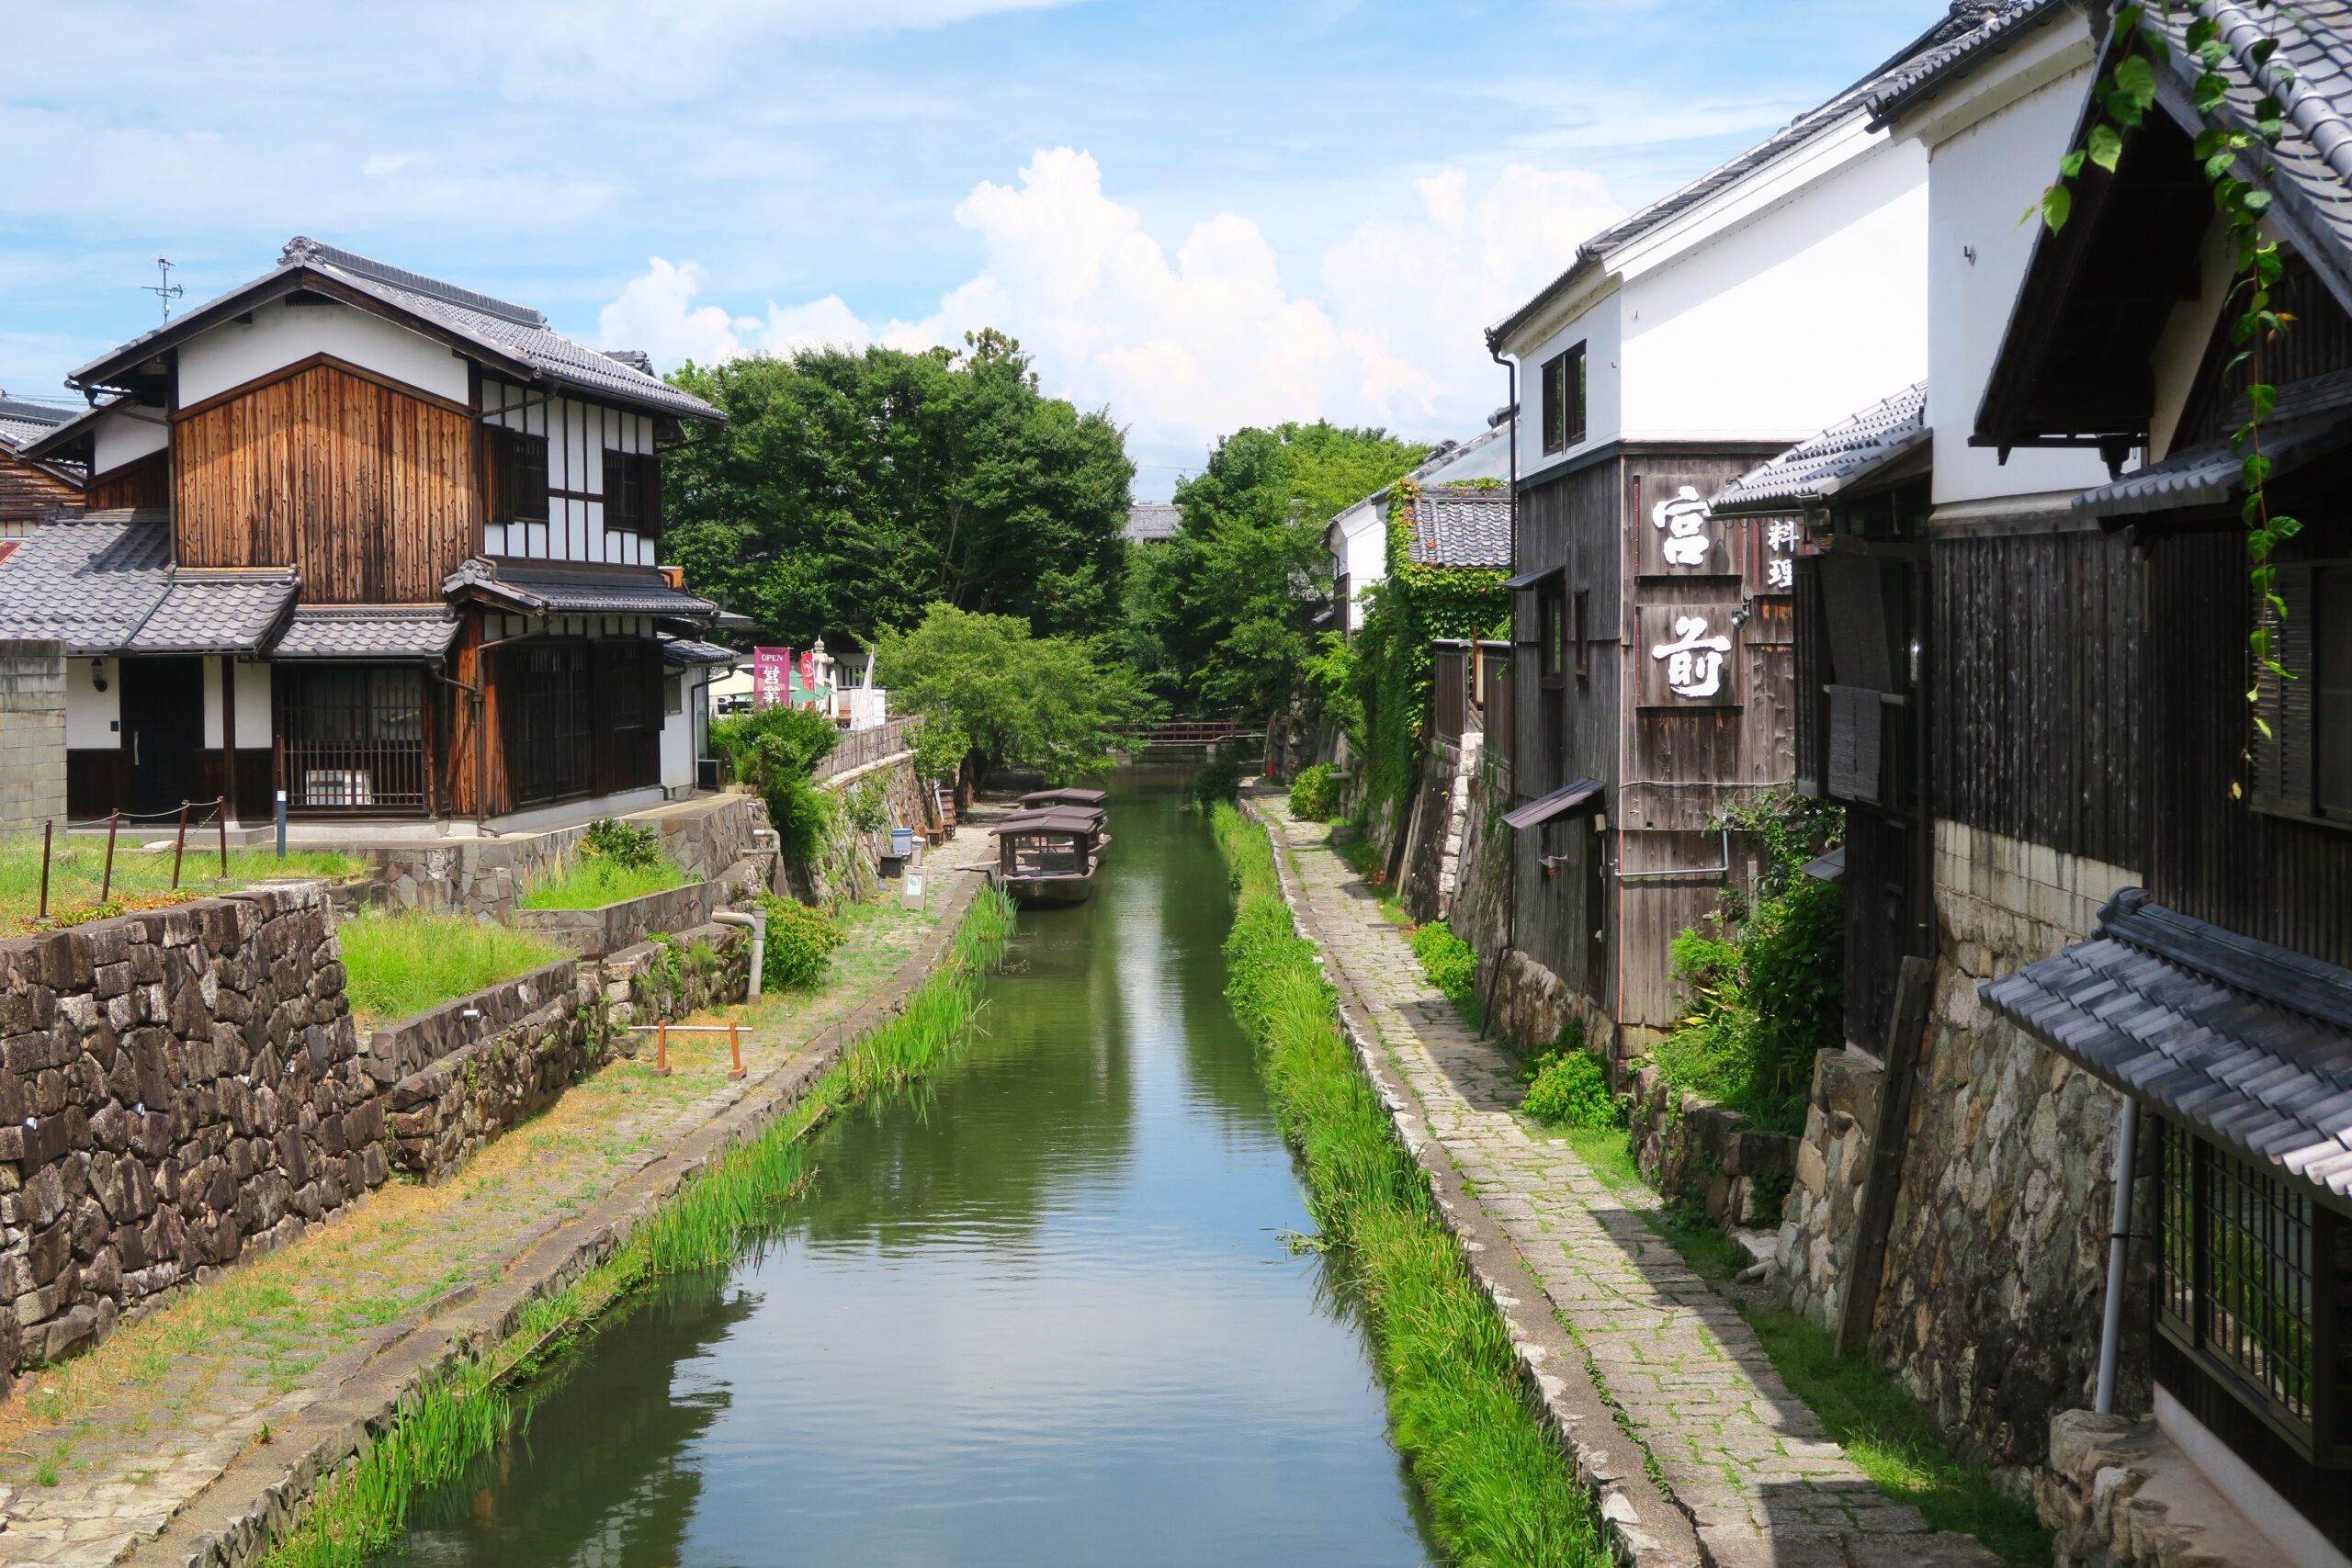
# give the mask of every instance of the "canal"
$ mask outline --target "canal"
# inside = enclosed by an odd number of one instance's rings
[[[1203,819],[1178,809],[1177,779],[1121,778],[1110,807],[1114,842],[1096,898],[1077,908],[1024,912],[1003,970],[987,985],[982,1033],[922,1098],[845,1117],[817,1139],[817,1178],[764,1245],[724,1271],[666,1282],[600,1334],[538,1394],[526,1429],[458,1484],[419,1502],[409,1541],[382,1563],[517,1568],[735,1568],[888,1564],[1414,1564],[1436,1561],[1395,1450],[1359,1321],[1322,1256],[1294,1245],[1313,1227],[1252,1055],[1222,996],[1229,903],[1224,869]]]

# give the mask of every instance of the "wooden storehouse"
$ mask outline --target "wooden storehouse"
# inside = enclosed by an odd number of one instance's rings
[[[718,615],[660,566],[662,451],[718,412],[653,376],[639,355],[601,354],[558,334],[538,311],[299,238],[268,274],[92,361],[71,377],[91,406],[18,449],[29,461],[74,463],[88,478],[84,514],[34,536],[0,567],[0,636],[60,636],[68,644],[68,809],[78,818],[226,795],[233,817],[266,818],[279,789],[293,815],[522,826],[636,808],[694,787],[691,685],[713,667],[698,637]]]

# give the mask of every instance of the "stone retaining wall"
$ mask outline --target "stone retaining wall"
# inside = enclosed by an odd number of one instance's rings
[[[1633,1145],[1642,1175],[1661,1194],[1700,1207],[1714,1224],[1728,1230],[1779,1224],[1800,1141],[1795,1135],[1752,1128],[1741,1113],[1688,1094],[1677,1095],[1654,1066],[1643,1065],[1634,1075],[1626,1099]]]
[[[850,829],[846,824],[829,837],[810,862],[786,861],[783,873],[793,894],[808,903],[833,909],[871,897],[880,886],[878,850],[875,839]],[[867,779],[880,779],[887,808],[894,824],[921,829],[931,817],[914,766],[914,753],[902,752],[860,770],[822,782],[819,789],[838,797],[863,785]]]
[[[2055,1568],[2275,1568],[2281,1563],[2342,1561],[2290,1508],[2279,1504],[2252,1518],[2224,1496],[2153,1419],[2134,1420],[2078,1409],[2061,1412],[2051,1424],[2049,1468],[2034,1488],[2041,1520],[2052,1530]],[[2298,1539],[2294,1554],[2262,1533],[2265,1525]]]
[[[120,1314],[206,1271],[285,1243],[385,1178],[383,1092],[392,1074],[359,1050],[345,1000],[332,911],[321,884],[277,886],[0,942],[0,1365],[12,1370],[77,1351],[110,1333]]]
[[[692,883],[590,909],[517,909],[514,924],[594,959],[647,941],[657,933],[673,932],[709,924],[714,914],[723,908],[745,908],[764,882],[762,863],[746,859],[713,880]]]

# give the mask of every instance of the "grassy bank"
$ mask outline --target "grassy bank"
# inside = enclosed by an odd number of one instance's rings
[[[390,1426],[355,1464],[312,1500],[295,1529],[264,1559],[265,1568],[358,1568],[400,1538],[416,1494],[451,1481],[514,1429],[518,1412],[514,1387],[634,1289],[659,1278],[726,1263],[770,1224],[807,1179],[806,1139],[812,1131],[860,1099],[916,1084],[933,1071],[965,1041],[977,1010],[979,980],[1007,945],[1015,915],[1009,899],[991,890],[978,893],[942,964],[885,1026],[854,1043],[786,1113],[733,1147],[685,1185],[609,1258],[569,1288],[533,1303],[514,1333],[484,1357],[412,1393]]]
[[[1600,1565],[1609,1561],[1592,1510],[1527,1400],[1506,1330],[1437,1216],[1423,1172],[1395,1139],[1388,1118],[1337,1025],[1333,995],[1318,971],[1314,945],[1296,934],[1282,897],[1268,837],[1229,806],[1217,807],[1214,824],[1238,890],[1237,918],[1227,946],[1233,1007],[1256,1042],[1285,1135],[1304,1156],[1312,1213],[1362,1292],[1387,1394],[1395,1436],[1428,1502],[1434,1529],[1451,1561],[1459,1565]]]
[[[577,856],[566,864],[560,875],[530,881],[517,901],[519,908],[560,910],[591,909],[683,886],[686,880],[683,872],[665,857],[649,864],[632,865],[605,857]]]
[[[351,1009],[362,1027],[399,1020],[570,955],[569,950],[529,933],[455,915],[372,913],[343,920],[337,928]]]
[[[181,886],[172,889],[173,855],[169,846],[155,852],[140,846],[153,840],[153,823],[139,825],[136,840],[128,831],[117,846],[110,880],[107,871],[104,841],[60,836],[51,853],[49,907],[52,920],[70,923],[236,890],[260,881],[286,877],[345,877],[358,870],[358,861],[339,852],[292,852],[281,862],[273,851],[231,850],[223,874],[217,843],[192,836],[181,865]],[[0,844],[0,935],[33,929],[40,904],[42,853],[39,834],[17,835]],[[175,825],[166,823],[163,836],[168,840]],[[103,885],[109,895],[104,902],[98,897]]]

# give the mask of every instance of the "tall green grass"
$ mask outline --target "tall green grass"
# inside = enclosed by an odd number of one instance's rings
[[[786,1114],[731,1148],[686,1184],[610,1257],[576,1283],[526,1308],[515,1332],[489,1354],[417,1390],[361,1458],[312,1500],[291,1532],[265,1556],[262,1568],[359,1568],[403,1535],[415,1496],[452,1481],[515,1430],[526,1416],[512,1388],[616,1303],[649,1281],[725,1264],[781,1221],[782,1210],[808,1180],[806,1135],[846,1107],[869,1096],[909,1089],[944,1063],[965,1042],[978,1010],[980,979],[1001,955],[1013,928],[1016,910],[1005,894],[988,888],[975,897],[943,964],[888,1024],[853,1043]]]
[[[346,989],[353,1012],[364,1024],[401,1019],[570,955],[567,950],[534,934],[459,916],[369,913],[341,921],[337,931],[347,974]]]
[[[570,860],[559,875],[529,881],[517,905],[522,908],[560,910],[591,909],[683,886],[685,880],[683,871],[665,857],[647,865],[630,865],[607,856],[582,855]]]
[[[1363,1297],[1387,1394],[1396,1440],[1424,1494],[1440,1542],[1460,1568],[1599,1568],[1610,1560],[1591,1507],[1529,1402],[1506,1330],[1436,1213],[1424,1174],[1401,1145],[1337,1023],[1333,994],[1318,971],[1314,945],[1297,934],[1280,892],[1270,840],[1232,807],[1218,807],[1213,821],[1238,894],[1235,922],[1227,944],[1231,1004],[1255,1040],[1284,1134],[1303,1156],[1311,1211]]]

